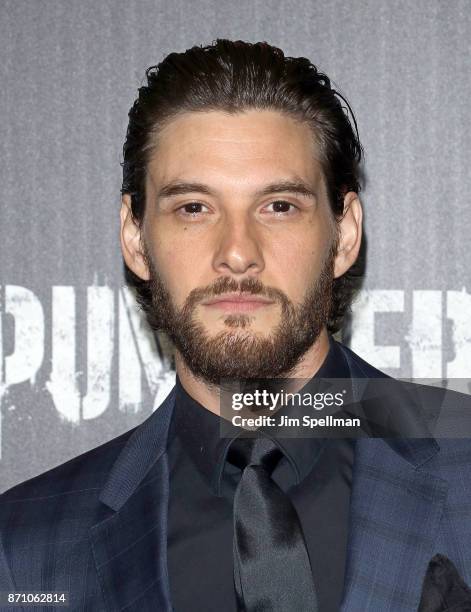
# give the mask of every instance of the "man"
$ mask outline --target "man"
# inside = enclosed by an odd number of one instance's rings
[[[359,195],[360,142],[329,79],[304,58],[288,58],[271,45],[218,40],[212,46],[171,54],[158,66],[147,70],[147,82],[131,110],[124,152],[121,221],[121,243],[127,274],[152,329],[165,331],[175,344],[176,386],[165,401],[141,426],[38,477],[14,487],[0,498],[0,590],[4,592],[66,592],[73,610],[234,611],[362,610],[427,611],[469,609],[471,524],[468,520],[471,448],[467,440],[337,438],[311,437],[277,438],[264,428],[247,438],[234,432],[227,438],[221,436],[221,382],[226,380],[303,379],[307,387],[325,379],[370,379],[385,377],[332,337],[348,309],[361,264],[362,210]]]

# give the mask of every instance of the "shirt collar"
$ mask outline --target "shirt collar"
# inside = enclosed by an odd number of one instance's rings
[[[230,437],[222,437],[220,433],[220,417],[203,406],[188,394],[177,375],[176,380],[176,396],[172,427],[172,435],[178,435],[186,451],[216,496],[221,494],[221,481],[227,464],[226,459],[228,449],[233,439],[241,433],[239,428],[234,426]],[[319,457],[328,440],[324,438],[296,438],[274,438],[292,469],[293,477],[293,484],[299,484],[309,473]],[[321,367],[312,379],[308,381],[303,389],[307,388],[313,379],[322,378],[350,378],[350,372],[347,361],[337,342],[329,335],[329,351]]]

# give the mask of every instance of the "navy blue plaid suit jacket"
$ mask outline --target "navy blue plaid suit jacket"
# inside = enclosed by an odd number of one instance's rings
[[[37,477],[16,486],[0,496],[0,591],[68,591],[71,611],[172,611],[166,560],[167,509],[169,486],[166,438],[174,404],[174,389],[159,408],[138,427]],[[419,604],[423,580],[430,559],[439,551],[452,561],[466,582],[471,585],[471,441],[441,439],[392,440],[363,438],[357,441],[353,477],[347,565],[342,612],[415,612]],[[352,378],[377,377],[383,375],[341,344],[348,361]]]

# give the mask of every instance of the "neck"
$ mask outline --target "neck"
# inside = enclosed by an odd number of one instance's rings
[[[176,350],[175,358],[176,371],[182,385],[188,394],[208,410],[219,415],[220,411],[219,392],[217,386],[210,385],[202,379],[195,376],[187,367],[180,353]],[[326,357],[329,350],[329,339],[325,326],[314,343],[302,357],[299,362],[290,374],[290,378],[308,379],[313,377],[320,368]]]

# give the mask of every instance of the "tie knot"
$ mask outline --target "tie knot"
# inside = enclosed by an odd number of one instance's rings
[[[271,439],[266,437],[259,436],[257,437],[239,437],[233,440],[228,451],[227,459],[229,462],[243,470],[250,465],[261,465],[271,474],[281,458],[283,454],[277,444]]]

